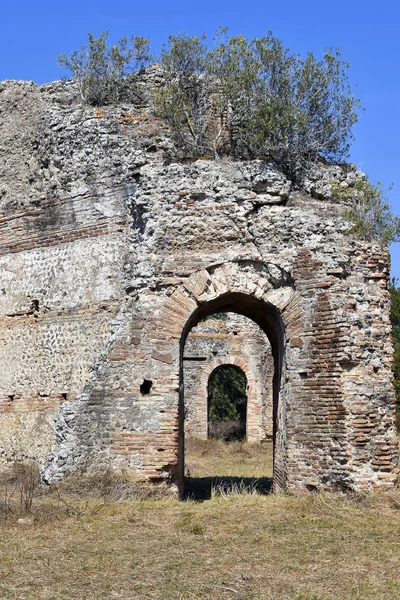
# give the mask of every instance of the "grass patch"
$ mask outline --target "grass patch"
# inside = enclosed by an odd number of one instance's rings
[[[191,477],[226,477],[257,478],[272,477],[273,465],[273,449],[272,442],[267,441],[259,444],[249,444],[244,441],[225,442],[219,439],[209,438],[205,440],[194,437],[186,439],[185,456],[186,473]]]
[[[18,501],[0,520],[0,600],[194,600],[377,600],[393,600],[400,597],[400,491],[370,495],[330,494],[311,494],[301,497],[262,495],[255,493],[217,493],[207,502],[180,501],[162,496],[164,491],[156,486],[142,486],[121,475],[115,475],[106,471],[82,478],[70,478],[54,488],[36,488],[31,510],[22,519]],[[243,449],[225,448],[227,456],[239,461]],[[258,449],[254,449],[255,465],[243,474],[258,473]]]
[[[298,498],[251,495],[217,497],[203,503],[151,499],[100,503],[90,497],[84,513],[45,512],[44,505],[52,500],[51,493],[43,497],[33,510],[34,523],[20,526],[14,518],[3,521],[0,528],[0,597],[25,600],[44,600],[181,599],[197,597],[202,600],[238,598],[242,599],[339,600],[391,600],[400,597],[400,550],[398,533],[400,528],[399,494],[382,494],[360,498],[335,495],[312,495]]]
[[[228,495],[259,494],[270,494],[272,483],[272,477],[273,447],[271,442],[250,445],[244,441],[237,441],[227,442],[219,439],[211,438],[204,440],[193,437],[187,440],[185,455],[186,474],[185,485],[185,494],[187,498],[202,500],[209,499],[214,496],[224,497]]]

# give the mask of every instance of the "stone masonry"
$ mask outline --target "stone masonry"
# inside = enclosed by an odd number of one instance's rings
[[[234,313],[225,313],[223,318],[208,319],[200,323],[189,332],[183,352],[183,378],[185,394],[185,435],[193,435],[205,440],[208,435],[208,379],[215,370],[223,365],[235,365],[246,375],[247,385],[246,437],[249,443],[259,442],[273,436],[272,408],[273,400],[272,393],[273,359],[268,338],[260,328],[250,319]]]
[[[149,68],[142,76],[143,101],[94,109],[80,104],[74,82],[57,82],[39,87],[29,81],[0,83],[0,459],[5,462],[30,456],[40,461],[44,481],[52,482],[73,471],[106,465],[127,470],[136,477],[183,486],[185,397],[183,359],[186,338],[202,319],[217,312],[234,312],[252,320],[269,338],[274,365],[272,380],[274,457],[274,489],[299,493],[314,489],[368,490],[393,487],[398,477],[398,445],[394,424],[394,396],[391,378],[392,353],[388,295],[389,259],[383,248],[349,237],[344,207],[331,199],[331,180],[347,186],[363,175],[351,167],[318,165],[304,184],[304,191],[297,191],[276,166],[259,161],[201,160],[190,163],[176,163],[171,135],[152,109],[153,88],[159,84],[157,70]]]

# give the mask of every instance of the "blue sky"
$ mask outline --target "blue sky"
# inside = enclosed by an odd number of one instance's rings
[[[372,1],[368,0],[336,0],[332,2],[288,0],[281,2],[266,0],[204,0],[194,3],[178,0],[145,2],[141,0],[86,1],[71,0],[67,2],[20,0],[17,4],[2,0],[0,30],[0,79],[26,79],[41,83],[60,78],[62,72],[56,64],[56,55],[62,53],[69,54],[85,42],[89,31],[96,35],[105,30],[109,30],[112,42],[126,35],[140,35],[151,37],[153,50],[156,54],[170,33],[213,34],[220,24],[228,26],[231,34],[243,33],[249,37],[264,35],[269,29],[292,51],[302,54],[310,49],[320,56],[326,46],[340,47],[343,56],[351,65],[349,76],[356,93],[362,100],[364,111],[354,131],[356,139],[352,147],[351,160],[369,175],[372,181],[382,181],[385,186],[394,183],[390,196],[395,214],[400,214],[400,4],[395,0]],[[392,274],[400,277],[400,243],[392,246]]]

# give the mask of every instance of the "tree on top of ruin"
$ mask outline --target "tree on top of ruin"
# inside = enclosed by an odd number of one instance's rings
[[[372,242],[377,242],[386,247],[395,242],[400,241],[400,218],[392,213],[391,206],[381,183],[374,185],[365,177],[356,180],[351,186],[343,187],[336,182],[332,183],[332,198],[345,204],[347,208],[345,213],[351,224],[348,233],[361,239]]]
[[[211,48],[205,36],[171,35],[159,58],[163,82],[156,94],[155,107],[158,114],[169,126],[174,142],[176,160],[195,160],[202,157],[216,158],[226,156],[241,159],[259,158],[274,163],[297,185],[301,186],[306,175],[317,162],[340,163],[347,159],[352,138],[352,128],[358,119],[360,100],[353,95],[347,75],[349,64],[342,59],[338,50],[327,49],[319,61],[311,52],[304,58],[292,53],[270,32],[262,38],[247,39],[244,35],[229,37],[227,29],[221,27]],[[70,55],[59,55],[58,64],[65,68],[79,81],[81,96],[86,103],[97,106],[137,97],[139,90],[134,74],[152,59],[149,39],[136,36],[122,39],[112,46],[108,45],[108,32],[102,32],[98,38],[89,33],[88,43]],[[346,215],[351,222],[350,233],[363,239],[387,245],[400,238],[400,219],[393,215],[381,187],[372,185],[365,179],[359,179],[347,190],[333,184],[333,198],[343,202],[349,207]]]
[[[347,155],[352,136],[351,129],[358,119],[359,100],[352,94],[347,76],[348,64],[342,60],[338,51],[327,50],[320,61],[311,52],[304,58],[289,52],[271,32],[261,38],[248,39],[241,35],[229,37],[227,29],[221,27],[210,48],[204,36],[171,35],[158,58],[163,70],[164,82],[158,96],[158,113],[169,125],[178,150],[185,159],[196,159],[202,156],[216,157],[226,155],[238,158],[260,158],[277,163],[292,180],[299,180],[304,172],[321,157],[332,162],[341,162]],[[123,38],[114,45],[107,45],[108,32],[102,32],[98,38],[89,33],[88,43],[69,56],[61,55],[58,59],[59,65],[66,68],[80,83],[82,99],[93,106],[120,101],[127,89],[126,83],[133,71],[140,69],[151,60],[148,38],[137,37]]]
[[[342,60],[338,50],[327,49],[322,59],[318,61],[312,52],[304,58],[289,52],[271,32],[261,38],[248,39],[242,35],[230,37],[226,28],[221,28],[211,49],[207,44],[205,36],[171,36],[161,52],[160,62],[164,70],[165,84],[160,93],[159,106],[160,113],[170,126],[177,144],[188,157],[195,158],[206,156],[216,157],[226,155],[242,158],[260,158],[277,163],[292,181],[300,181],[309,168],[322,158],[330,162],[340,162],[347,158],[352,137],[352,127],[357,122],[360,102],[352,93],[347,75],[348,63]]]

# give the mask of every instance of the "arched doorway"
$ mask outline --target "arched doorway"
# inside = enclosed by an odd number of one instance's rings
[[[232,365],[243,371],[247,380],[247,404],[246,433],[247,441],[253,444],[272,437],[272,386],[273,360],[270,344],[266,335],[256,323],[247,317],[234,313],[218,313],[203,319],[190,330],[185,343],[183,361],[183,375],[185,394],[185,436],[194,436],[205,440],[208,436],[208,389],[210,376],[215,369],[224,365]]]
[[[247,409],[248,405],[247,392],[247,379],[243,370],[235,365],[228,364],[224,364],[215,368],[209,375],[207,389],[207,409],[208,437],[228,441],[236,440],[240,441],[246,439],[247,425]]]
[[[279,310],[272,304],[254,296],[236,292],[228,292],[198,306],[190,316],[185,325],[181,338],[179,430],[179,459],[178,468],[181,490],[184,490],[185,456],[184,422],[185,408],[185,395],[183,373],[183,361],[185,342],[190,331],[200,320],[219,312],[231,312],[243,315],[255,322],[267,336],[271,345],[274,367],[272,388],[273,388],[273,484],[276,490],[284,490],[286,481],[285,462],[285,445],[286,441],[285,420],[285,402],[281,390],[281,382],[283,378],[283,371],[285,347],[285,332],[283,322]]]

